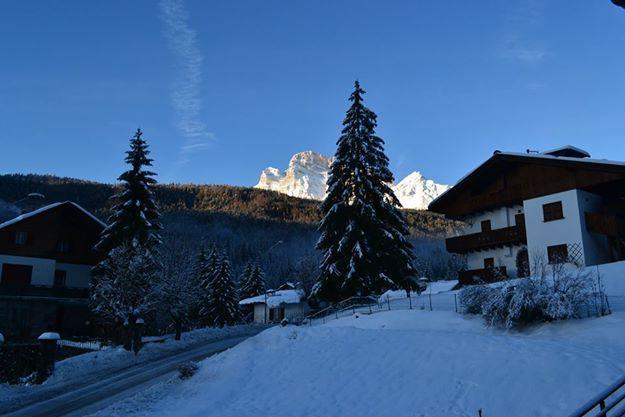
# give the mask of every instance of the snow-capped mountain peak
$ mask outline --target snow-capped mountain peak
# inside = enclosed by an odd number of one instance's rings
[[[256,188],[272,190],[284,193],[295,197],[322,200],[325,196],[327,175],[332,162],[333,158],[311,151],[298,152],[291,158],[288,168],[283,172],[276,168],[270,167],[263,170]]]
[[[414,171],[398,183],[393,186],[393,190],[400,201],[403,207],[407,208],[426,209],[431,201],[450,188],[448,185],[443,185],[426,178],[418,171]]]
[[[263,170],[256,188],[272,190],[296,197],[321,200],[325,197],[327,188],[326,183],[329,170],[334,158],[310,151],[296,153],[291,159],[288,168],[284,171],[271,167]],[[392,187],[403,207],[415,209],[426,209],[431,201],[450,187],[446,185],[442,185],[424,177],[420,172],[416,171],[410,174]]]

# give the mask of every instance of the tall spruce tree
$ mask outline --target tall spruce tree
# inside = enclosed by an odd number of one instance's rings
[[[95,248],[106,255],[103,261],[94,267],[90,295],[92,309],[102,318],[117,326],[125,347],[129,350],[134,340],[138,340],[135,351],[140,348],[140,338],[136,333],[136,322],[141,320],[156,304],[155,300],[160,296],[156,277],[160,264],[156,257],[157,246],[161,241],[159,234],[161,227],[158,210],[153,198],[152,187],[156,182],[152,177],[156,174],[142,168],[153,165],[149,156],[148,145],[142,137],[142,133],[139,128],[130,142],[130,150],[126,152],[125,161],[130,165],[130,169],[121,174],[118,179],[122,182],[122,191],[113,197],[116,202],[113,208],[113,213],[108,220],[108,224]]]
[[[239,294],[242,299],[254,297],[263,294],[265,290],[264,274],[258,262],[250,261],[245,266],[241,277]]]
[[[208,317],[212,326],[219,327],[236,324],[240,319],[239,299],[235,285],[231,277],[231,272],[230,263],[225,253],[220,253],[219,260],[214,275],[214,279],[210,282],[207,303],[203,308],[203,316]]]
[[[330,301],[336,301],[353,296],[379,293],[390,288],[400,288],[408,291],[415,288],[412,245],[406,238],[408,230],[404,217],[399,208],[401,204],[390,187],[394,180],[393,175],[388,167],[389,161],[384,152],[384,141],[375,134],[377,116],[362,104],[364,91],[356,80],[354,91],[348,99],[352,102],[344,120],[342,133],[337,142],[337,149],[327,182],[328,193],[320,208],[324,216],[319,226],[321,235],[316,247],[323,252],[319,278],[312,291],[313,296]]]
[[[138,128],[130,142],[130,148],[126,153],[125,162],[130,165],[130,169],[122,173],[118,179],[122,184],[122,191],[111,198],[116,202],[112,209],[113,213],[108,220],[108,227],[103,231],[100,242],[96,245],[96,249],[105,253],[124,244],[137,244],[150,250],[162,242],[159,233],[161,229],[160,216],[153,194],[152,187],[156,184],[155,173],[143,168],[152,166],[153,161],[149,156],[148,143],[142,138],[143,132]]]

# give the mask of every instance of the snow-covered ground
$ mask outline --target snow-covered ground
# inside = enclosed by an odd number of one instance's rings
[[[622,353],[625,349],[625,312],[605,317],[544,324],[520,333],[504,332],[485,328],[479,318],[467,317],[444,311],[403,310],[348,317],[333,321],[324,326],[272,328],[223,353],[203,361],[197,375],[186,381],[172,379],[100,413],[99,417],[128,416],[207,417],[211,416],[334,417],[354,416],[431,417],[476,416],[481,408],[484,416],[531,417],[565,416],[613,381],[625,373],[625,360]]]
[[[149,343],[136,355],[132,352],[127,351],[120,347],[113,347],[76,356],[60,361],[56,365],[53,376],[42,385],[12,386],[5,384],[0,384],[0,409],[9,402],[14,402],[43,390],[63,386],[67,384],[71,385],[86,379],[148,361],[206,342],[254,332],[258,330],[258,325],[241,325],[221,328],[205,328],[183,333],[180,341],[175,341],[171,334],[161,343]]]

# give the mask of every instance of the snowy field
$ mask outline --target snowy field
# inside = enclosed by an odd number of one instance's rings
[[[185,382],[174,378],[100,412],[97,417],[131,416],[196,417],[262,416],[283,417],[301,416],[340,417],[350,416],[476,417],[481,407],[484,417],[550,417],[565,416],[613,381],[625,373],[625,313],[616,313],[610,316],[540,325],[521,333],[504,332],[485,328],[479,318],[463,317],[450,311],[389,311],[340,319],[323,326],[272,328],[223,353],[203,361],[197,375]]]
[[[121,347],[113,347],[76,356],[57,362],[53,376],[41,385],[24,385],[14,386],[0,383],[0,408],[10,402],[20,401],[20,399],[42,390],[73,384],[82,380],[92,378],[134,365],[158,358],[209,341],[246,334],[257,331],[258,325],[240,325],[221,328],[205,328],[183,333],[180,341],[175,341],[172,335],[168,335],[163,343],[150,343],[145,345],[138,355],[125,350]]]

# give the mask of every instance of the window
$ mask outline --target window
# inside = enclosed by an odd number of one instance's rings
[[[492,230],[491,221],[489,220],[485,220],[481,222],[481,228],[482,232],[487,232]]]
[[[65,287],[66,285],[66,271],[62,270],[55,270],[54,283],[54,287]]]
[[[515,225],[518,226],[524,226],[525,224],[525,220],[523,212],[515,215]]]
[[[1,280],[2,284],[12,285],[19,286],[23,286],[30,285],[31,281],[32,273],[32,266],[28,265],[24,265],[4,263],[2,266],[2,276]]]
[[[20,245],[24,245],[26,244],[28,239],[28,235],[27,232],[21,231],[17,231],[15,234],[15,244]]]
[[[562,205],[561,200],[557,202],[549,203],[543,205],[543,211],[544,221],[547,222],[562,219],[564,218],[563,213]]]
[[[493,269],[495,265],[494,264],[494,258],[485,258],[484,261],[484,268],[487,269]]]
[[[562,244],[560,245],[556,245],[547,247],[548,260],[549,264],[555,264],[564,263],[568,262],[568,249],[566,244]]]
[[[68,241],[64,240],[60,240],[57,244],[57,250],[58,252],[62,252],[64,253],[69,251],[69,245]]]

